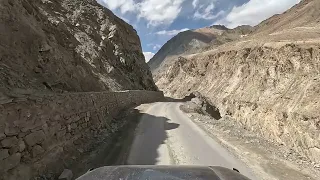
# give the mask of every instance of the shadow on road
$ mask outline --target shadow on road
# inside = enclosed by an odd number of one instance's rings
[[[169,97],[165,97],[163,102],[185,102],[192,101],[190,100],[194,98],[197,96],[193,93],[189,94],[191,95],[186,96],[182,99],[177,99]]]
[[[186,97],[182,99],[177,99],[169,97],[165,97],[163,101],[161,102],[186,102],[192,100],[188,97]]]
[[[125,125],[118,128],[113,129],[114,132],[107,136],[102,135],[96,138],[97,144],[89,148],[83,156],[74,162],[72,166],[70,166],[76,178],[90,169],[93,169],[104,166],[129,165],[154,165],[159,163],[159,157],[162,149],[166,146],[165,142],[168,137],[167,131],[173,130],[179,128],[180,125],[175,123],[171,123],[170,120],[164,117],[159,117],[141,112],[137,109],[132,108],[122,113],[111,122],[115,125],[110,125],[110,128],[117,127],[120,121]],[[132,153],[131,157],[131,162],[128,161],[130,152]]]
[[[158,117],[150,114],[142,113],[138,111],[140,119],[140,122],[136,129],[135,134],[135,138],[133,139],[132,144],[130,151],[130,155],[128,158],[127,163],[131,165],[152,165],[166,163],[166,158],[162,159],[168,155],[169,155],[167,148],[165,144],[166,139],[168,138],[167,131],[179,128],[180,125],[175,123],[170,123],[170,120],[165,117]],[[161,155],[161,161],[159,158]],[[169,156],[167,160],[170,160]]]
[[[175,123],[170,123],[166,122],[165,125],[165,130],[170,130],[178,128],[180,125]]]

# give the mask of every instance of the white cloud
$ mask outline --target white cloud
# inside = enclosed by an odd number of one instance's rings
[[[153,47],[151,48],[156,51],[157,50],[161,48],[161,45],[159,44],[150,43],[146,45],[149,47]]]
[[[109,9],[113,10],[120,9],[121,13],[124,14],[128,12],[134,12],[136,9],[137,8],[136,5],[133,0],[98,0],[98,2],[100,2],[106,5]]]
[[[155,54],[151,52],[143,52],[143,53],[145,57],[145,61],[148,62]]]
[[[121,14],[124,14],[128,12],[134,12],[137,17],[139,18],[143,18],[148,21],[148,26],[152,25],[150,26],[166,25],[170,24],[176,19],[180,12],[182,8],[182,3],[186,0],[141,0],[138,2],[133,1],[135,0],[96,0],[100,3],[104,4],[105,6],[113,11],[118,10],[120,10]]]
[[[140,3],[138,3],[139,7],[139,17],[141,17],[145,19],[149,22],[148,25],[156,26],[164,24],[164,25],[171,24],[176,18],[179,14],[181,10],[181,6],[184,0],[145,0]]]
[[[282,13],[291,7],[295,4],[296,4],[301,1],[299,0],[250,0],[249,2],[238,7],[234,7],[230,13],[223,19],[217,22],[216,24],[223,24],[230,28],[232,28],[236,27],[240,25],[256,25],[260,23],[262,21],[272,16],[272,15]]]
[[[193,0],[192,4],[193,8],[196,8],[199,2],[199,0]]]
[[[170,31],[165,30],[156,32],[155,34],[160,35],[164,35],[173,36],[181,32],[187,31],[190,29],[187,28],[183,28],[185,29],[175,30],[168,30]]]
[[[157,44],[156,43],[153,47],[153,50],[157,50],[161,48],[161,45]]]
[[[193,17],[196,19],[200,19],[211,20],[215,19],[220,16],[224,14],[225,12],[222,10],[217,13],[218,14],[213,14],[213,10],[215,9],[215,6],[212,2],[210,5],[205,8],[204,9],[204,5],[200,6],[200,7],[195,13]]]

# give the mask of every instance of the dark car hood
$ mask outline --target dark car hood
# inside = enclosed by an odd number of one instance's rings
[[[102,167],[91,171],[78,178],[77,180],[249,180],[249,179],[237,172],[232,170],[220,167],[210,167],[188,166],[113,166],[109,167]]]

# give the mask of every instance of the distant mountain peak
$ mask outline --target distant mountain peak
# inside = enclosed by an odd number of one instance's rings
[[[251,33],[253,28],[250,26],[242,26],[238,28],[233,29],[229,29],[223,25],[213,25],[213,26],[181,32],[168,41],[155,55],[148,63],[149,66],[155,75],[155,71],[161,66],[165,66],[169,63],[173,63],[177,58],[179,56],[192,54],[202,52],[214,47],[216,47],[229,42],[240,39],[244,35]]]
[[[220,30],[229,30],[226,26],[222,25],[213,25],[208,28],[212,28]]]

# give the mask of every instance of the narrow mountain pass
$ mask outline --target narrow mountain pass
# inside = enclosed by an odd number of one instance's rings
[[[257,179],[246,165],[234,156],[208,135],[204,131],[191,121],[187,115],[180,111],[179,107],[181,103],[175,102],[159,102],[151,105],[140,118],[140,122],[136,130],[134,140],[126,164],[143,165],[193,165],[216,166],[220,166],[232,169],[233,168],[237,169],[246,176],[252,179]]]

